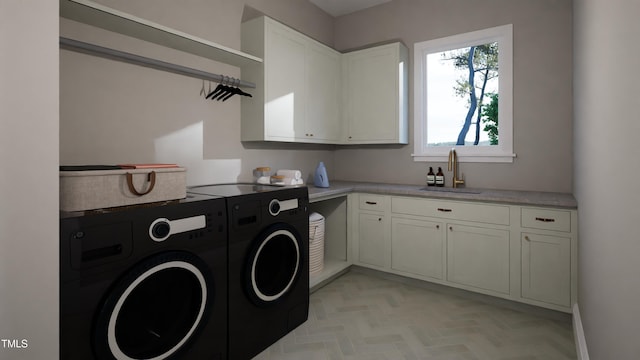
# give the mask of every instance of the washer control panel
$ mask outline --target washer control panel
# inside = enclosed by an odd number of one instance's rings
[[[298,208],[299,204],[297,197],[296,199],[282,200],[274,199],[270,201],[269,206],[269,213],[273,216],[277,216],[280,212],[294,209]]]
[[[206,220],[205,215],[200,215],[191,217],[173,220],[171,220],[164,218],[159,218],[153,221],[149,227],[149,236],[155,241],[160,242],[165,240],[172,235],[195,230],[206,228]]]

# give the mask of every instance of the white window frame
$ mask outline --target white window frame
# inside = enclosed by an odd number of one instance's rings
[[[499,144],[488,146],[454,146],[458,155],[459,160],[465,162],[512,162],[516,156],[513,152],[513,87],[512,83],[513,71],[513,45],[512,24],[421,42],[414,44],[414,152],[412,156],[415,161],[447,161],[449,152],[451,148],[443,146],[427,146],[427,67],[427,54],[435,53],[490,43],[498,42],[499,51],[498,55],[499,67]]]

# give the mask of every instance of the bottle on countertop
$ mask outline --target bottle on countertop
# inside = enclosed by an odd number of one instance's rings
[[[431,167],[429,167],[429,171],[427,175],[427,179],[426,181],[428,186],[434,186],[436,183],[435,177],[436,177],[435,173],[433,172],[433,168]]]
[[[324,163],[321,161],[318,165],[314,174],[314,185],[317,187],[324,188],[328,188],[329,186],[329,181]]]
[[[435,176],[435,180],[436,186],[441,187],[443,187],[445,183],[445,179],[444,174],[442,171],[441,167],[438,167],[438,171]]]

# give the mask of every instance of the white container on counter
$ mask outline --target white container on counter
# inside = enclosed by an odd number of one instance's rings
[[[253,170],[253,172],[254,182],[260,184],[270,184],[270,178],[273,173],[272,172],[270,167],[259,167]]]

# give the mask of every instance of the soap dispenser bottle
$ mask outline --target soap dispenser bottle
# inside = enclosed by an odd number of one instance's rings
[[[321,161],[318,165],[314,174],[314,185],[317,187],[324,188],[328,188],[329,186],[329,181],[327,175],[326,169],[324,163]]]
[[[429,167],[429,172],[427,173],[427,177],[426,181],[428,186],[434,186],[436,183],[435,177],[436,177],[435,173],[433,172],[433,168],[431,167]]]
[[[435,180],[436,186],[440,187],[444,187],[445,181],[444,174],[442,171],[441,167],[438,167],[438,171],[435,176]]]

